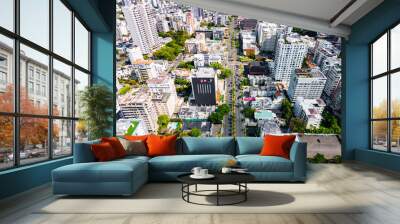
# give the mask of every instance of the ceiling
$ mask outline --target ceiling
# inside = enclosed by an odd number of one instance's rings
[[[249,1],[241,0],[176,0],[176,2],[234,15],[242,16],[275,23],[298,27],[306,29],[344,37],[348,37],[351,31],[350,26],[378,5],[384,0],[247,0]]]

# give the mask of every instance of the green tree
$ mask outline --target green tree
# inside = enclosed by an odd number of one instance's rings
[[[231,76],[233,72],[232,71],[231,69],[227,68],[223,68],[221,71],[221,72],[218,76],[219,79],[225,79]]]
[[[302,120],[298,118],[292,118],[290,122],[290,125],[289,126],[292,132],[304,133],[306,130],[306,125],[303,120]]]
[[[183,61],[179,63],[177,67],[180,68],[189,69],[193,69],[194,67],[194,63],[193,61],[189,61],[187,62]]]
[[[221,124],[223,119],[223,114],[216,112],[212,112],[209,117],[208,119],[211,123],[216,124]]]
[[[158,124],[160,129],[164,129],[167,128],[168,124],[170,121],[169,117],[167,116],[169,115],[160,115],[159,117],[158,115],[157,124]]]
[[[197,137],[201,136],[201,130],[197,128],[192,128],[190,134],[191,137]]]
[[[216,110],[217,113],[221,113],[223,115],[227,115],[229,113],[230,109],[229,105],[225,104],[221,104],[223,105],[218,106]]]
[[[210,63],[210,67],[214,68],[215,69],[222,69],[223,67],[220,63],[216,62],[212,62],[214,63]]]
[[[288,99],[284,99],[282,102],[282,116],[288,123],[293,116],[293,107],[291,103]]]
[[[254,117],[255,109],[254,109],[250,107],[245,107],[247,108],[244,108],[242,112],[246,118],[254,119]]]

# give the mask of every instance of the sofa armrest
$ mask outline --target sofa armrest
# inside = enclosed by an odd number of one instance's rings
[[[298,141],[294,142],[291,148],[290,155],[290,159],[293,163],[294,169],[294,180],[297,181],[305,181],[306,179],[307,159],[307,143],[303,142],[296,142]]]
[[[85,142],[79,143],[75,143],[74,146],[73,159],[73,163],[80,163],[95,162],[96,160],[91,150],[91,145],[94,144],[100,143],[99,139],[94,141]]]

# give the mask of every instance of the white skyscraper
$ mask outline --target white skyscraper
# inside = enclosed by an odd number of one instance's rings
[[[291,76],[296,68],[301,68],[304,57],[305,58],[307,51],[307,45],[301,41],[301,39],[293,35],[294,36],[288,36],[281,38],[277,41],[275,57],[276,58],[275,63],[274,72],[274,76],[275,80],[284,82],[288,84],[291,78]]]
[[[284,27],[273,23],[259,22],[257,25],[257,41],[262,51],[275,51],[276,42],[280,37],[284,30]]]
[[[292,75],[288,91],[288,95],[292,102],[296,101],[300,98],[307,99],[316,99],[320,98],[324,89],[326,81],[326,77],[323,74],[317,67],[310,69],[295,69]]]
[[[327,79],[326,84],[324,89],[324,93],[328,96],[331,96],[338,87],[341,81],[341,75],[342,77],[341,70],[341,63],[337,63],[332,66],[331,66],[329,70],[328,70],[324,73]]]
[[[124,14],[128,29],[133,39],[133,44],[139,46],[143,54],[147,54],[151,52],[155,48],[159,45],[159,37],[157,32],[155,16],[155,11],[152,5],[148,2],[141,2],[140,2],[126,6],[122,7],[123,14]]]

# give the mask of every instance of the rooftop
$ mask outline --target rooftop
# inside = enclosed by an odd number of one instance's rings
[[[313,68],[309,68],[295,69],[295,72],[296,76],[303,78],[319,78],[317,77],[325,78],[325,77],[320,70],[319,67],[315,67]]]
[[[193,72],[192,77],[203,78],[214,78],[216,73],[215,74],[215,70],[213,68],[205,67],[201,67],[199,68]]]

